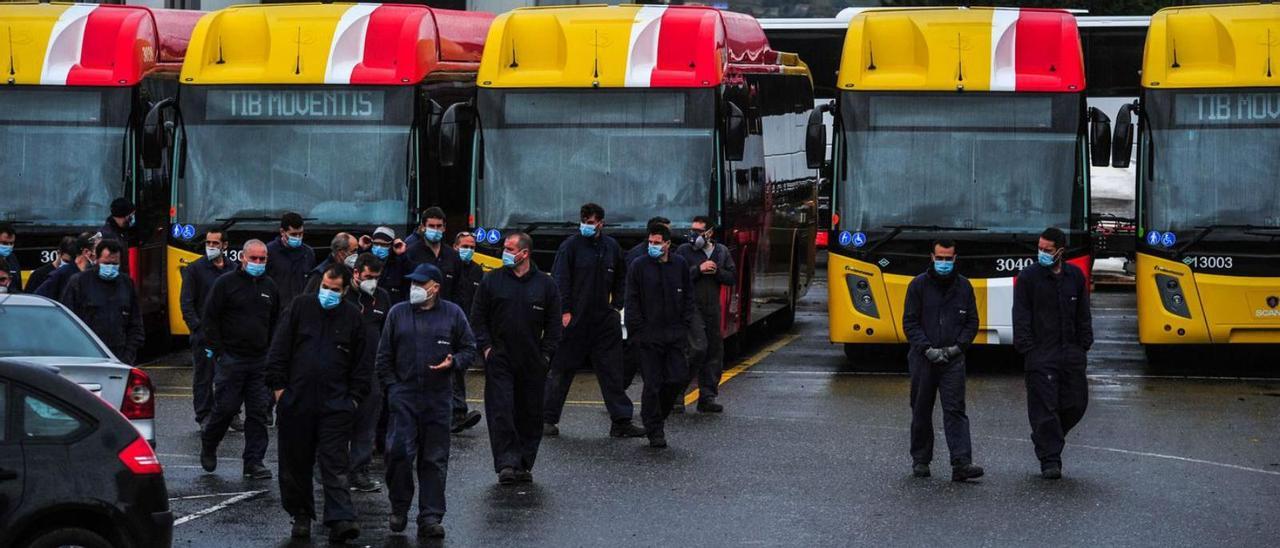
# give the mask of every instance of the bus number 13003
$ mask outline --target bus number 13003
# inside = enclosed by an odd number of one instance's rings
[[[1027,267],[1031,266],[1035,261],[1030,258],[1001,258],[996,260],[996,272],[1019,272]]]
[[[1233,268],[1233,257],[1215,256],[1197,256],[1193,257],[1188,257],[1184,261],[1189,265],[1201,269],[1218,269],[1220,270]]]

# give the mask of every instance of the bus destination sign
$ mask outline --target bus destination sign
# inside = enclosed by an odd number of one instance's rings
[[[210,90],[207,97],[206,120],[274,120],[381,121],[384,113],[384,92],[375,90],[305,89],[250,89],[246,90]]]
[[[1194,93],[1178,95],[1175,104],[1175,118],[1180,125],[1280,125],[1280,92],[1232,92],[1230,93]]]

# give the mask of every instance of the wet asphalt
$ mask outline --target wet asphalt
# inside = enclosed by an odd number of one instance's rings
[[[976,462],[986,468],[986,477],[966,484],[950,483],[940,413],[932,479],[910,477],[908,383],[900,349],[884,349],[853,365],[827,337],[825,286],[819,283],[804,300],[794,325],[787,333],[758,333],[735,360],[736,372],[721,388],[724,415],[674,415],[667,428],[669,450],[651,450],[641,440],[608,438],[608,420],[592,375],[577,375],[558,437],[544,440],[532,484],[506,488],[496,484],[484,423],[452,438],[445,541],[418,541],[412,523],[404,535],[389,533],[386,492],[354,494],[363,533],[353,546],[686,546],[1005,545],[1276,546],[1280,541],[1280,369],[1272,348],[1188,351],[1174,363],[1149,364],[1135,340],[1132,292],[1098,292],[1093,302],[1098,343],[1090,357],[1090,406],[1085,419],[1067,439],[1063,481],[1041,481],[1030,441],[1021,368],[1007,350],[979,350],[969,356],[968,406]],[[174,546],[302,546],[327,544],[320,524],[309,543],[289,540],[290,519],[280,506],[277,483],[240,478],[241,435],[232,433],[222,445],[218,472],[207,474],[198,466],[199,439],[191,408],[190,376],[185,353],[175,353],[148,366],[159,391],[158,444],[176,517]],[[478,408],[484,378],[478,371],[468,376],[468,394]],[[276,468],[274,430],[266,464]],[[639,411],[639,386],[630,391]]]

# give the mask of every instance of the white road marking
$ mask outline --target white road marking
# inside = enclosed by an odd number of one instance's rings
[[[248,493],[253,493],[253,491],[248,492],[240,492],[218,493],[172,497],[168,499],[171,501],[194,500],[199,499],[221,497],[231,497],[241,495]]]
[[[1254,377],[1211,376],[1189,375],[1156,375],[1109,373],[1086,374],[1088,379],[1138,379],[1171,380],[1219,381],[1230,382],[1280,382],[1280,378]],[[905,377],[909,376],[909,371],[891,371],[869,372],[847,371],[801,370],[783,370],[753,369],[744,375],[809,376],[894,376]]]
[[[235,504],[249,499],[267,492],[266,490],[258,490],[241,493],[220,503],[182,517],[174,521],[173,526],[181,525],[211,514],[229,507]]]

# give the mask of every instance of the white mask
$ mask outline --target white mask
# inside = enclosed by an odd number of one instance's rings
[[[365,280],[361,280],[358,285],[360,290],[366,294],[372,296],[377,288],[378,281],[374,279],[367,279]]]
[[[210,248],[206,247],[206,256],[208,260],[212,261],[216,260],[222,256],[223,252],[221,248],[219,247]]]
[[[412,305],[417,306],[421,305],[427,302],[428,298],[428,291],[422,287],[414,285],[410,287],[410,291],[409,300]]]
[[[343,264],[349,269],[354,269],[356,264],[357,258],[356,254],[351,254],[344,259]]]

